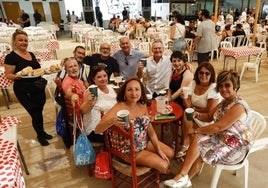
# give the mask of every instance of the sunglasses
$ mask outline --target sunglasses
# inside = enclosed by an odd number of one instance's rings
[[[198,71],[199,75],[204,75],[204,73],[207,77],[208,76],[212,73],[208,72],[199,71],[199,73]]]
[[[231,86],[231,84],[229,83],[224,83],[226,84],[221,84],[220,83],[219,88],[224,88],[222,87],[226,88],[230,88]]]
[[[129,63],[126,55],[125,60],[125,64],[128,65],[129,65]]]

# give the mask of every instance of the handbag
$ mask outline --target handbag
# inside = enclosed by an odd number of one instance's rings
[[[110,160],[109,155],[110,154],[106,151],[101,150],[97,155],[95,163],[95,171],[94,169],[95,177],[97,178],[106,179],[110,179],[111,177]]]
[[[180,37],[184,40],[186,47],[187,51],[191,52],[189,51],[191,51],[190,47],[188,43],[185,39],[185,38],[177,25],[175,25],[177,28],[182,37]]]
[[[80,166],[85,165],[92,164],[94,163],[96,158],[96,154],[94,149],[92,145],[84,132],[83,123],[80,111],[77,103],[75,104],[74,113],[74,134],[73,132],[74,138],[74,144],[75,142],[74,151],[74,162],[76,166]],[[81,133],[78,137],[76,142],[76,131],[77,127],[80,131]]]
[[[62,107],[58,113],[56,120],[56,132],[59,136],[63,137],[66,136],[66,124],[64,116],[63,110]]]
[[[34,81],[34,85],[41,90],[44,90],[47,84],[47,80],[46,79],[41,77],[39,80]]]

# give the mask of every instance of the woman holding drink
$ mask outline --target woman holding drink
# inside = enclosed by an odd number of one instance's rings
[[[147,166],[156,169],[162,173],[168,173],[169,171],[170,160],[174,155],[173,149],[159,141],[150,121],[146,105],[147,100],[144,86],[138,78],[130,78],[122,85],[118,92],[117,98],[117,102],[103,117],[100,122],[95,129],[95,133],[99,134],[103,132],[113,125],[124,127],[127,125],[123,120],[123,119],[117,116],[118,111],[123,110],[129,111],[130,126],[134,126],[134,143],[138,143],[134,146],[136,149],[136,161],[137,165]]]

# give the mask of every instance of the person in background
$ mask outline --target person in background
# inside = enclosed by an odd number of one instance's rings
[[[71,15],[69,10],[67,10],[67,16],[66,14],[67,22],[67,23],[71,22]]]
[[[30,19],[29,15],[26,13],[25,13],[23,9],[22,9],[20,13],[20,24],[22,28],[31,26]]]
[[[34,14],[33,15],[35,21],[35,25],[36,27],[38,23],[39,24],[42,20],[42,17],[40,13],[39,13],[37,9],[36,9]]]
[[[186,31],[185,36],[185,38],[190,38],[194,39],[196,36],[196,31],[195,24],[196,24],[195,20],[190,20],[189,22],[189,26],[185,26]]]
[[[197,68],[194,75],[194,80],[190,83],[188,87],[189,89],[189,93],[188,98],[182,100],[185,108],[190,108],[190,107],[194,108],[196,112],[203,113],[208,113],[212,110],[218,105],[220,96],[218,92],[216,92],[216,86],[215,82],[216,80],[216,76],[214,68],[209,62],[202,62]],[[188,133],[188,129],[195,127],[195,128],[205,126],[209,124],[208,122],[203,122],[195,118],[193,122],[186,120],[186,114],[184,114],[182,122],[182,130],[183,136],[182,147],[180,151],[176,154],[176,158],[180,158],[185,156],[190,144],[190,137]]]
[[[32,125],[37,135],[37,139],[42,146],[46,146],[50,144],[47,140],[54,138],[51,135],[46,133],[44,129],[43,114],[43,110],[46,100],[45,87],[41,88],[37,87],[36,82],[41,81],[41,76],[34,78],[23,78],[17,73],[29,66],[34,69],[40,68],[40,65],[37,60],[34,54],[27,50],[28,44],[28,37],[26,32],[22,30],[18,29],[12,34],[12,41],[13,51],[6,56],[5,61],[5,70],[6,78],[14,81],[13,88],[15,94],[17,98],[21,104],[29,114],[32,119]]]
[[[226,24],[231,24],[231,26],[234,22],[233,11],[231,10],[229,10],[229,12],[226,17]]]
[[[213,121],[215,122],[205,127],[193,128],[188,129],[188,133],[191,137],[190,147],[186,154],[184,162],[178,174],[172,179],[164,181],[164,185],[170,187],[175,187],[179,188],[186,187],[190,187],[191,183],[190,179],[199,172],[202,164],[202,162],[214,166],[217,164],[232,165],[240,163],[246,156],[252,143],[251,123],[252,119],[252,115],[249,107],[242,97],[237,95],[237,92],[240,87],[239,73],[231,70],[229,71],[223,71],[218,74],[217,81],[216,90],[219,91],[223,99],[214,109],[207,113],[194,112],[194,117],[202,121],[206,121],[208,122]]]
[[[122,12],[123,20],[123,21],[129,18],[128,13],[128,11],[125,6]]]
[[[221,39],[223,42],[226,37],[231,37],[232,35],[231,24],[226,24],[224,30],[222,32],[222,39]]]
[[[119,40],[121,49],[114,53],[112,57],[116,59],[119,66],[119,70],[120,74],[123,78],[135,77],[137,75],[138,65],[141,59],[147,57],[147,54],[145,54],[137,50],[133,49],[131,49],[131,45],[130,41],[128,37],[121,37]]]
[[[186,28],[185,30],[184,20],[181,14],[177,14],[174,18],[174,23],[171,27],[170,32],[170,39],[173,40],[173,47],[172,51],[185,51],[186,49],[186,44],[184,39],[185,37]]]
[[[232,32],[232,36],[236,36],[243,35],[245,38],[246,34],[243,28],[243,25],[239,23],[238,23],[235,28],[236,29]],[[239,45],[240,47],[240,44],[238,44],[238,39],[236,39],[235,43],[235,47]]]
[[[99,26],[98,24],[99,27],[103,27],[103,16],[101,10],[100,12],[100,7],[95,7],[96,13],[96,18],[98,22]]]
[[[105,43],[100,44],[100,53],[98,54],[94,54],[91,56],[86,56],[84,59],[85,64],[89,65],[92,69],[93,68],[100,65],[105,67],[106,70],[108,75],[108,79],[109,81],[112,74],[116,77],[117,76],[119,76],[119,67],[117,62],[114,58],[110,56],[111,47],[109,43],[103,42]],[[88,79],[90,83],[91,82],[94,80]],[[91,78],[93,76],[90,76],[90,77]],[[91,74],[91,72],[89,73]]]
[[[188,69],[186,65],[187,61],[187,55],[182,52],[178,51],[174,51],[171,56],[170,59],[171,62],[173,67],[173,71],[170,77],[169,78],[169,86],[167,95],[169,100],[169,101],[173,101],[180,105],[183,109],[184,108],[182,96],[183,92],[182,91],[182,87],[184,87],[188,86],[191,81],[192,81],[194,77],[192,72]]]
[[[125,109],[129,111],[130,124],[134,129],[135,156],[136,164],[149,167],[156,169],[162,173],[169,173],[170,159],[172,159],[174,155],[173,149],[158,140],[157,136],[151,123],[150,117],[149,117],[146,105],[147,98],[144,86],[138,78],[130,78],[122,85],[118,92],[117,98],[117,102],[103,117],[100,122],[95,129],[95,132],[98,134],[102,133],[110,127],[114,125],[119,126],[123,128],[125,127],[125,122],[123,122],[121,118],[118,118],[116,114],[120,110]]]
[[[110,84],[109,86],[108,83],[108,75],[106,70],[104,66],[101,66],[97,65],[99,66],[94,66],[91,70],[91,79],[93,80],[93,84],[95,84],[98,88],[98,92],[97,90],[98,96],[96,102],[91,110],[87,111],[84,111],[83,118],[83,123],[85,130],[86,134],[88,135],[88,139],[92,142],[103,142],[104,144],[104,135],[102,134],[96,134],[95,132],[95,128],[100,121],[103,115],[105,114],[115,105],[116,101],[116,93]]]
[[[71,15],[70,19],[71,17],[71,22],[73,23],[77,23],[78,22],[78,18],[76,14],[75,16],[75,12],[73,10]]]
[[[209,15],[209,11],[205,9],[201,9],[203,10],[200,10],[198,16],[199,16],[199,20],[203,21],[198,25],[197,30],[196,36],[193,43],[193,49],[197,49],[196,50],[198,53],[198,64],[200,64],[202,62],[208,62],[210,59],[209,55],[212,49],[212,43],[213,37],[215,34],[215,25],[213,21],[211,20]]]

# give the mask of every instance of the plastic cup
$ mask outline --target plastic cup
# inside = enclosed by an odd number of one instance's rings
[[[190,88],[188,87],[182,87],[183,93],[183,98],[186,99],[187,99],[190,92]]]
[[[125,127],[128,128],[129,128],[130,123],[129,122],[129,111],[127,110],[121,110],[117,112],[117,117],[122,118],[122,120],[126,123]]]
[[[156,99],[157,111],[158,113],[165,114],[166,112],[166,107],[168,102],[167,97],[163,96],[159,96],[154,99]]]
[[[193,119],[194,111],[196,111],[192,108],[186,108],[185,110],[187,119],[188,121],[192,121]]]
[[[142,62],[144,68],[145,66],[146,68],[147,63],[147,59],[141,59],[140,61]]]
[[[98,97],[98,90],[96,89],[98,89],[96,85],[90,85],[89,88],[90,92],[95,96],[93,97]]]
[[[147,100],[147,104],[146,102],[147,106],[151,106],[152,99],[152,95],[150,94],[146,94]]]

